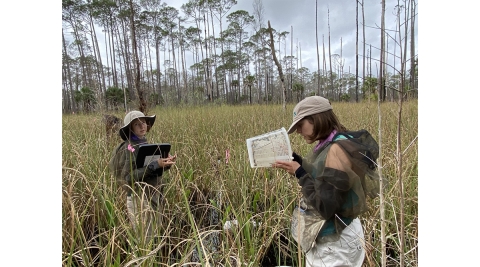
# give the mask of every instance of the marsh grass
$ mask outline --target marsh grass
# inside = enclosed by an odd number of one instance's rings
[[[285,113],[280,105],[254,106],[214,106],[174,108],[158,107],[149,113],[158,115],[155,124],[147,136],[150,142],[168,142],[178,157],[176,165],[164,174],[166,186],[158,238],[147,242],[141,233],[133,231],[129,226],[125,211],[125,198],[116,187],[107,167],[111,152],[120,139],[108,143],[100,114],[80,115],[63,115],[62,124],[62,266],[180,266],[190,261],[193,251],[197,251],[203,266],[253,266],[272,266],[279,265],[304,266],[303,258],[289,232],[291,211],[297,202],[300,190],[295,179],[282,171],[268,168],[250,169],[245,139],[290,125],[293,105],[288,105]],[[400,201],[396,177],[396,135],[398,106],[394,103],[385,103],[381,105],[382,119],[383,174],[389,181],[386,191],[387,247],[390,266],[398,266]],[[405,151],[402,172],[405,190],[405,266],[418,266],[418,224],[418,139]],[[334,103],[333,107],[343,124],[351,130],[365,128],[377,139],[378,131],[377,103],[362,103],[358,104]],[[364,266],[379,266],[381,255],[379,211],[378,198],[369,202],[371,209],[361,217],[367,242]],[[417,137],[417,102],[405,102],[403,107],[402,138],[403,150]],[[304,155],[311,149],[297,134],[289,135],[294,152]],[[223,223],[237,219],[238,225],[227,231],[222,229]],[[226,163],[226,150],[230,151],[230,160]],[[117,117],[123,118],[123,113],[116,113]],[[211,221],[219,223],[212,226]]]

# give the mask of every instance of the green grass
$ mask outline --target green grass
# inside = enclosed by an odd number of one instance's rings
[[[288,105],[284,112],[281,105],[254,105],[250,106],[216,106],[169,108],[158,107],[148,113],[157,115],[156,123],[148,135],[149,142],[167,142],[172,144],[171,154],[177,153],[178,157],[176,165],[164,175],[166,196],[159,239],[147,243],[139,241],[136,234],[130,229],[125,212],[125,200],[116,187],[107,167],[111,152],[121,138],[107,143],[100,114],[63,115],[62,162],[62,265],[67,266],[124,266],[139,264],[143,266],[179,266],[189,259],[191,251],[195,247],[204,252],[202,259],[221,263],[225,266],[234,266],[234,262],[247,266],[262,266],[261,262],[267,257],[278,265],[305,266],[296,244],[290,234],[290,216],[300,191],[296,179],[282,171],[268,168],[251,169],[249,164],[246,143],[247,138],[284,127],[288,128],[292,120],[291,113],[294,105]],[[387,241],[390,251],[398,256],[399,244],[400,196],[396,171],[396,140],[398,107],[396,103],[385,103],[381,105],[382,119],[382,148],[383,176],[389,180],[386,196]],[[414,142],[404,155],[402,173],[405,191],[405,266],[417,266],[418,258],[418,143]],[[378,139],[378,112],[376,103],[333,103],[334,110],[344,125],[351,130],[364,128]],[[379,266],[381,254],[379,211],[379,198],[369,202],[371,210],[361,217],[368,246],[364,266]],[[404,103],[401,130],[402,152],[418,134],[417,115],[418,105],[415,101]],[[293,150],[304,156],[313,146],[306,144],[300,136],[293,134],[290,138]],[[223,231],[221,227],[222,221],[238,219],[239,225],[230,231]],[[211,210],[216,210],[220,221],[217,227],[209,226],[208,222]],[[207,235],[218,235],[220,244],[214,252],[207,240]],[[229,163],[225,165],[225,152],[228,148],[231,156]],[[389,260],[391,266],[399,265],[393,260]],[[123,118],[124,113],[116,113],[117,117]]]

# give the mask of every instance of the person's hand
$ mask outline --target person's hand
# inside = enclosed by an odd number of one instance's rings
[[[277,160],[272,166],[274,168],[280,168],[288,172],[289,174],[294,175],[295,175],[295,171],[300,167],[300,164],[298,162],[294,161],[281,161]]]
[[[167,159],[170,159],[171,161],[175,161],[177,157],[177,154],[176,153],[172,156],[170,153]]]
[[[173,156],[169,154],[170,155],[166,158],[161,158],[157,160],[158,164],[161,168],[169,167],[175,164],[176,154]]]

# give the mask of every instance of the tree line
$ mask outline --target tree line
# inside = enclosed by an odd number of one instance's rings
[[[399,28],[386,30],[384,26],[384,10],[385,0],[382,0],[382,26],[378,29],[382,34],[381,44],[365,44],[364,1],[357,0],[356,64],[354,73],[345,70],[343,54],[331,54],[330,39],[330,25],[328,21],[328,36],[323,35],[320,43],[316,24],[317,56],[318,67],[315,71],[301,66],[301,53],[293,54],[293,25],[290,32],[281,32],[266,26],[264,14],[265,10],[261,0],[253,0],[253,15],[244,10],[234,10],[237,0],[190,0],[178,10],[158,0],[62,0],[62,97],[64,113],[83,111],[136,108],[146,112],[148,108],[156,105],[201,104],[211,102],[238,104],[296,102],[308,95],[322,95],[333,101],[355,101],[370,100],[393,101],[397,98],[417,97],[418,60],[415,54],[414,24],[416,17],[416,4],[414,0],[398,2],[394,9]],[[388,55],[401,62],[399,70],[385,63]],[[386,52],[385,41],[399,48],[393,55]],[[372,49],[380,49],[380,59],[371,58]],[[273,56],[278,55],[278,64],[283,70],[282,81]],[[358,66],[358,56],[363,56],[363,66]],[[104,33],[103,38],[97,35],[98,29]],[[290,36],[290,54],[286,48]],[[363,32],[363,41],[359,39],[359,32]],[[362,67],[363,75],[359,76],[358,72]]]

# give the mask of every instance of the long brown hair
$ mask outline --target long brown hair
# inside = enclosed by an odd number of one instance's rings
[[[313,134],[308,137],[312,140],[322,140],[327,138],[333,130],[337,130],[337,132],[343,132],[347,131],[347,128],[341,124],[339,120],[333,111],[334,110],[327,110],[327,111],[319,113],[305,117],[309,122],[313,124]]]

